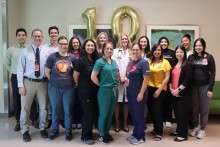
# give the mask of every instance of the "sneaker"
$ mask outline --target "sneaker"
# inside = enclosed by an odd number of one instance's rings
[[[58,131],[53,131],[49,134],[48,139],[50,140],[54,140],[59,133]]]
[[[171,122],[165,122],[165,126],[168,128],[171,128],[171,124],[172,126]]]
[[[194,137],[196,136],[199,131],[199,128],[197,127],[195,128],[194,128],[190,134],[189,135],[189,136]]]
[[[77,124],[76,126],[77,130],[80,130],[82,128],[82,124]]]
[[[72,130],[74,130],[78,127],[77,126],[76,124],[72,124]]]
[[[197,135],[197,139],[201,139],[205,137],[206,136],[205,131],[206,130],[200,130]]]
[[[14,131],[16,132],[20,130],[20,123],[18,122],[15,126]]]
[[[67,141],[71,141],[73,139],[72,134],[71,132],[66,132],[66,139]]]
[[[94,140],[90,139],[82,139],[83,142],[88,145],[93,145],[95,143]]]
[[[126,140],[129,141],[135,138],[132,134],[131,136],[127,137]]]
[[[32,126],[36,128],[37,129],[39,129],[39,123],[36,119],[35,121],[32,121]]]
[[[31,138],[28,131],[26,131],[23,135],[23,141],[26,142],[30,142],[31,140]]]
[[[134,138],[130,140],[130,143],[134,145],[137,145],[145,142],[144,139],[137,140],[134,136]]]
[[[42,138],[48,138],[48,134],[46,130],[42,130],[41,132],[40,130],[40,134]]]
[[[109,141],[109,142],[113,142],[114,140],[114,138],[108,133],[107,132],[106,137]]]
[[[103,143],[108,144],[109,142],[109,141],[105,135],[100,135],[99,137],[99,141]]]

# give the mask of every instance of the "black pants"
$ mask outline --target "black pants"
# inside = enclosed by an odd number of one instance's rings
[[[15,118],[18,124],[19,120],[20,121],[21,105],[21,97],[19,93],[18,85],[17,80],[17,76],[16,74],[12,74],[11,79],[12,90],[14,103],[14,110]],[[38,119],[38,117],[37,104],[35,100],[34,100],[31,107],[30,116],[31,121],[34,121]]]
[[[188,110],[189,98],[188,96],[180,97],[174,97],[173,95],[172,99],[174,107],[174,111],[176,119],[177,124],[177,128],[176,131],[179,137],[188,138],[188,117],[187,119]]]
[[[77,94],[78,89],[76,87],[75,92],[75,100],[73,110],[73,124],[82,124],[82,106],[80,100],[78,96],[78,92]]]
[[[169,89],[167,89],[167,92],[166,90],[164,99],[163,108],[163,121],[166,122],[171,122],[172,120],[172,108],[173,110],[172,101],[172,96]]]
[[[165,93],[165,92],[163,89],[160,94],[157,98],[154,98],[153,96],[155,92],[158,88],[150,87],[148,87],[148,97],[147,104],[150,115],[154,126],[154,130],[156,134],[157,135],[161,135],[162,137],[163,131],[163,104]]]
[[[80,99],[82,107],[82,130],[81,139],[84,140],[92,139],[92,135],[93,125],[97,126],[98,122],[99,110],[98,108],[97,93],[94,93],[90,95],[87,95],[87,98],[85,98],[86,95],[79,92],[78,95]]]

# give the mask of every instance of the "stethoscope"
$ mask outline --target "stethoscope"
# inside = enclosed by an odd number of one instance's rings
[[[119,48],[118,53],[117,59],[122,59],[123,52],[124,51],[120,49]],[[126,50],[124,53],[125,56],[126,52]]]

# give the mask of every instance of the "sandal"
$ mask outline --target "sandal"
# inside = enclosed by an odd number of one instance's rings
[[[129,132],[129,128],[123,128],[123,129],[127,134]]]
[[[151,136],[155,136],[155,131],[154,130],[150,132],[149,135]]]
[[[181,142],[187,140],[187,138],[177,137],[173,140],[177,142]]]
[[[155,135],[154,140],[157,141],[161,141],[162,137],[163,136],[157,135]]]
[[[115,132],[119,132],[120,130],[120,128],[115,128],[115,130],[114,128]]]

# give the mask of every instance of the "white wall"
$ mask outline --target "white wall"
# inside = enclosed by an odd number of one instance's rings
[[[35,28],[40,28],[43,30],[45,38],[44,37],[44,42],[48,42],[48,35],[47,31],[49,26],[55,25],[60,28],[60,34],[63,35],[68,36],[67,31],[67,24],[80,24],[85,23],[82,18],[81,15],[86,9],[92,7],[96,7],[97,24],[110,24],[111,22],[112,15],[116,9],[124,5],[130,6],[137,11],[140,17],[141,23],[141,28],[140,35],[145,34],[145,24],[157,24],[164,25],[169,24],[169,25],[173,24],[200,25],[200,36],[204,38],[207,42],[207,51],[213,54],[215,58],[217,64],[220,63],[220,58],[216,55],[220,54],[218,41],[220,40],[220,28],[219,30],[220,22],[220,0],[183,0],[185,1],[177,0],[107,0],[109,1],[103,0],[9,0],[9,45],[13,44],[15,41],[15,31],[17,27],[23,27],[27,29],[29,37],[31,32]],[[217,68],[217,76],[216,80],[220,80],[220,70]]]

